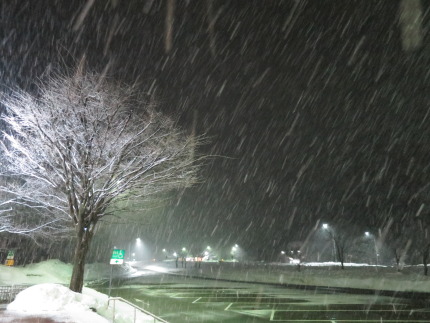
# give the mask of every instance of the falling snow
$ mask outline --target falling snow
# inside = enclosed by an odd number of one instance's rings
[[[136,238],[142,237],[146,250],[138,255],[145,258],[162,257],[162,248],[178,252],[185,245],[192,254],[199,254],[207,244],[224,251],[237,242],[252,260],[273,260],[294,242],[309,261],[332,260],[331,240],[321,229],[321,223],[328,223],[338,236],[349,236],[360,251],[350,248],[347,256],[392,264],[396,261],[392,249],[402,250],[402,260],[418,264],[429,251],[430,178],[429,117],[430,87],[429,2],[417,0],[347,1],[311,1],[301,0],[269,1],[152,1],[15,1],[2,1],[0,25],[1,56],[0,71],[2,90],[6,93],[17,87],[35,93],[37,81],[46,79],[51,71],[73,68],[84,55],[90,68],[112,79],[139,87],[164,113],[177,119],[178,126],[206,139],[197,156],[205,156],[199,182],[192,188],[163,196],[161,203],[140,206],[103,222],[98,229],[88,261],[106,261],[113,246],[133,252]],[[58,258],[68,261],[71,257],[71,240],[49,241],[39,246],[24,237],[16,237],[13,245],[1,245],[2,249],[28,246],[17,253],[17,262],[25,263],[47,258]],[[363,236],[367,230],[374,236],[379,259],[375,260],[373,246]]]

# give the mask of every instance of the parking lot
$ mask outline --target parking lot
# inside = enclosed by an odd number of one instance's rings
[[[338,294],[290,289],[270,286],[192,279],[170,277],[156,278],[151,276],[144,279],[130,281],[125,285],[114,290],[112,296],[118,295],[125,298],[173,323],[178,322],[331,322],[430,322],[430,311],[423,303],[412,302],[405,299],[368,295],[358,295]]]

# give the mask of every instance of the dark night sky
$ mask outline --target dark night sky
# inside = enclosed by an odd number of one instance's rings
[[[360,1],[329,0],[325,1],[278,1],[200,1],[196,0],[176,1],[172,50],[166,54],[164,47],[166,1],[133,0],[121,1],[115,6],[106,1],[96,1],[81,25],[74,31],[77,18],[89,1],[15,1],[1,1],[0,39],[1,43],[0,73],[3,85],[30,87],[48,66],[68,65],[85,53],[89,67],[100,70],[109,65],[111,76],[128,82],[141,81],[142,90],[155,95],[163,111],[179,117],[182,125],[190,130],[194,111],[198,111],[197,132],[210,138],[200,153],[221,156],[208,158],[202,172],[202,183],[185,192],[179,202],[174,198],[155,229],[151,227],[146,234],[159,242],[194,244],[238,243],[248,248],[260,246],[280,247],[289,241],[304,238],[319,219],[333,223],[351,224],[358,229],[377,230],[390,217],[397,219],[406,214],[415,214],[428,195],[430,150],[429,146],[430,130],[429,122],[430,82],[429,1],[422,0],[425,34],[422,47],[412,52],[402,51],[399,23],[399,2],[394,0]],[[208,17],[215,18],[212,32],[208,27]]]

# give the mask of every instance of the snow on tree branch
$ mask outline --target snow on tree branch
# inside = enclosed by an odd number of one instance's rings
[[[4,131],[1,143],[3,184],[0,190],[27,204],[33,208],[38,207],[48,210],[54,218],[69,219],[80,230],[86,229],[108,213],[108,208],[121,199],[142,198],[172,189],[189,186],[195,181],[197,167],[193,156],[198,140],[187,136],[175,126],[175,122],[155,111],[153,105],[139,97],[137,89],[126,85],[113,83],[94,74],[77,73],[71,76],[55,75],[45,84],[40,86],[38,97],[21,91],[16,91],[2,99],[7,111],[2,118],[9,128]]]

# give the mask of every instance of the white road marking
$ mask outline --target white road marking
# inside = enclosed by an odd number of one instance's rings
[[[195,303],[199,301],[202,297],[200,297],[198,298],[191,303]]]
[[[225,311],[229,310],[229,309],[233,304],[234,303],[230,303],[225,309]]]
[[[274,317],[276,311],[273,309],[272,308],[272,312],[270,317],[270,321],[273,321]]]

